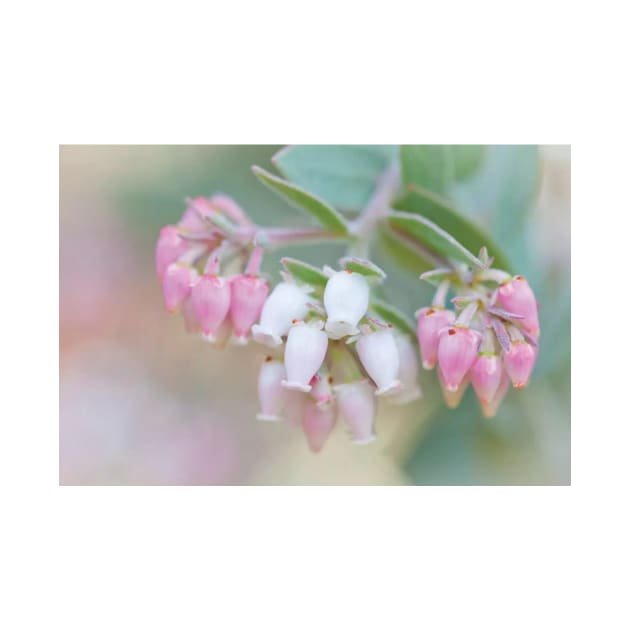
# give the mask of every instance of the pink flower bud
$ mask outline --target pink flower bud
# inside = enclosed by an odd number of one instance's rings
[[[513,279],[500,286],[497,293],[497,299],[500,304],[505,310],[523,317],[519,322],[528,333],[537,338],[539,334],[538,305],[534,294],[526,279],[522,276],[515,276]]]
[[[455,319],[455,313],[451,311],[434,307],[422,308],[418,313],[417,336],[424,369],[433,369],[437,362],[438,356],[439,334],[442,329],[451,325]]]
[[[281,383],[285,376],[285,369],[282,362],[267,357],[261,367],[258,380],[258,392],[260,407],[260,411],[256,417],[258,420],[269,421],[277,421],[281,419],[281,413],[284,402],[284,394],[285,390],[282,388]]]
[[[438,360],[442,376],[443,376],[445,389],[452,392],[456,392],[459,386],[474,363],[481,338],[478,332],[464,326],[454,326],[441,330],[438,349]]]
[[[403,405],[413,401],[421,397],[422,393],[418,380],[418,375],[419,367],[416,349],[407,335],[397,334],[395,338],[400,360],[399,378],[402,386],[401,390],[392,396],[392,401],[396,404]]]
[[[252,325],[258,320],[269,291],[268,283],[262,278],[242,274],[232,279],[231,283],[231,292],[230,315],[237,343],[243,344],[247,343]]]
[[[179,235],[178,228],[172,225],[167,225],[162,228],[156,245],[155,256],[156,274],[161,280],[168,266],[177,261],[178,258],[187,251],[189,247],[189,243]]]
[[[212,335],[208,335],[202,334],[202,337],[205,341],[222,349],[226,346],[231,336],[232,328],[229,318],[226,318]]]
[[[285,388],[306,392],[311,391],[310,381],[322,365],[326,354],[328,343],[328,337],[322,330],[313,325],[298,322],[289,330],[285,351],[285,366],[287,378],[281,382]]]
[[[197,280],[198,275],[195,269],[185,264],[175,263],[171,263],[166,270],[162,280],[162,287],[165,305],[166,309],[170,312],[175,312],[180,305],[189,297],[193,283]]]
[[[314,400],[307,400],[305,404],[302,421],[302,425],[310,450],[316,453],[320,451],[326,441],[332,430],[336,420],[336,410],[331,404],[323,408],[317,405]]]
[[[332,377],[325,373],[317,373],[311,380],[310,384],[312,388],[310,394],[310,395],[315,401],[318,407],[323,408],[328,407],[333,403],[334,399],[332,391]]]
[[[472,385],[481,403],[489,403],[494,397],[501,383],[503,371],[500,357],[493,353],[481,353],[476,359],[470,371],[470,377]]]
[[[531,345],[524,341],[512,341],[510,350],[504,354],[504,364],[505,370],[510,378],[515,389],[521,389],[527,386],[532,371],[536,360],[536,351]]]
[[[189,205],[184,212],[178,224],[180,228],[189,232],[205,232],[210,229],[210,225],[203,220],[203,216],[208,216],[212,211],[208,199],[201,197],[196,197],[190,201]]]
[[[327,282],[324,293],[323,300],[327,315],[326,330],[332,339],[339,339],[348,335],[353,335],[359,332],[357,325],[367,311],[369,302],[369,286],[364,276],[347,270],[334,273]]]
[[[373,386],[366,380],[333,386],[333,390],[336,395],[337,405],[351,434],[352,440],[355,444],[367,444],[376,438],[374,428],[376,409],[376,402]]]
[[[201,326],[196,316],[192,303],[191,297],[189,297],[183,302],[181,310],[185,325],[185,328],[188,333],[201,333]]]
[[[213,275],[205,274],[193,285],[191,293],[191,299],[195,313],[201,325],[202,330],[207,339],[212,342],[216,340],[216,333],[228,314],[230,306],[230,284],[226,279]]]
[[[260,323],[252,326],[252,333],[256,341],[273,347],[281,345],[283,336],[287,335],[294,320],[302,320],[308,312],[308,295],[303,289],[294,284],[281,282],[274,289],[264,304],[260,318]]]
[[[241,225],[250,225],[251,222],[246,212],[241,208],[237,202],[230,197],[224,194],[219,193],[212,196],[208,202],[210,211],[217,210],[223,213]]]
[[[398,350],[392,331],[388,328],[370,333],[364,334],[359,338],[356,348],[362,364],[368,374],[377,385],[376,395],[382,395],[394,393],[400,389],[401,384],[398,378],[400,365]]]
[[[440,383],[443,396],[445,403],[450,409],[454,409],[458,407],[469,384],[469,377],[465,376],[459,386],[454,390],[447,388],[445,380],[439,365],[437,370],[438,374],[438,378]]]
[[[483,416],[488,419],[493,418],[496,414],[509,388],[510,379],[505,370],[503,370],[500,384],[492,400],[488,402],[481,401],[481,407]]]

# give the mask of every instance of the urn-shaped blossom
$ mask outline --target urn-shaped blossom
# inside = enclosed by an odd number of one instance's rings
[[[306,392],[310,392],[312,388],[310,382],[322,365],[326,354],[328,343],[328,338],[324,331],[318,325],[298,322],[293,325],[289,331],[285,348],[285,357],[286,380],[282,380],[282,385],[288,389]]]
[[[171,225],[167,225],[161,229],[156,245],[155,256],[155,264],[157,276],[161,279],[164,275],[168,267],[189,249],[189,243],[179,235],[178,227]]]
[[[438,349],[438,360],[441,373],[444,379],[444,385],[447,390],[455,392],[464,379],[475,360],[481,339],[481,335],[476,331],[464,326],[452,326],[441,331]]]
[[[186,332],[191,333],[201,333],[201,326],[199,321],[197,318],[190,295],[181,305],[181,312],[184,322]]]
[[[420,309],[417,314],[417,334],[423,367],[426,369],[433,369],[437,363],[438,357],[439,334],[441,330],[452,325],[455,319],[455,312],[441,308],[433,307]]]
[[[394,336],[390,329],[383,329],[375,332],[364,334],[359,338],[356,347],[361,362],[367,373],[377,385],[376,395],[382,395],[394,393],[400,389],[401,385],[399,378],[400,361],[398,350]]]
[[[419,367],[416,348],[407,335],[397,334],[395,338],[399,356],[400,363],[399,376],[402,388],[399,392],[393,394],[392,398],[392,402],[403,405],[422,397],[422,392],[418,380]]]
[[[209,341],[214,342],[219,328],[229,313],[231,291],[230,282],[224,278],[210,274],[203,274],[193,286],[191,292],[191,301],[197,318],[200,324],[203,333]]]
[[[500,385],[503,373],[502,363],[500,357],[493,352],[486,352],[478,355],[470,371],[470,377],[471,383],[476,394],[481,403],[489,403],[494,397]]]
[[[234,337],[237,343],[243,344],[247,342],[252,325],[258,320],[269,291],[268,282],[262,278],[245,274],[241,274],[231,280],[231,293],[230,316],[233,326]]]
[[[314,452],[319,452],[328,438],[335,424],[336,418],[336,411],[333,405],[329,405],[324,407],[318,406],[314,399],[308,399],[304,406],[302,421],[302,427],[304,432],[310,449]]]
[[[532,371],[536,360],[536,349],[525,341],[513,341],[510,350],[504,354],[504,362],[505,370],[510,378],[515,389],[521,389],[527,386]]]
[[[258,420],[269,421],[276,421],[281,419],[284,402],[285,391],[281,384],[285,376],[285,369],[283,363],[272,359],[272,357],[267,357],[263,363],[260,370],[258,380],[258,394],[260,407],[260,411],[256,416]]]
[[[335,273],[328,279],[323,296],[324,305],[327,315],[327,319],[325,328],[332,339],[339,339],[346,336],[357,334],[359,331],[357,326],[362,317],[366,314],[369,302],[369,287],[364,275],[345,270]]]
[[[376,410],[376,402],[373,386],[366,380],[362,380],[333,386],[338,408],[343,417],[351,435],[352,441],[357,444],[367,444],[375,439],[374,425]]]
[[[506,371],[503,369],[501,381],[498,388],[492,399],[488,402],[480,401],[483,416],[488,419],[493,418],[496,414],[509,389],[510,379]]]
[[[453,389],[446,386],[446,381],[438,364],[437,371],[443,397],[445,403],[450,409],[454,409],[458,407],[469,384],[469,377],[467,374],[460,383],[457,388]]]
[[[162,288],[165,306],[169,312],[175,312],[190,295],[192,286],[196,281],[198,277],[196,270],[187,264],[179,263],[172,263],[167,268],[162,279]]]
[[[522,317],[520,323],[527,332],[534,337],[538,338],[539,332],[538,305],[534,294],[526,279],[522,276],[515,276],[514,278],[500,286],[497,293],[497,299],[500,305],[506,310]]]
[[[273,290],[264,304],[260,317],[260,323],[252,326],[252,333],[255,340],[272,347],[281,345],[283,336],[288,333],[293,321],[303,319],[308,311],[308,295],[305,290],[292,283],[281,282]]]

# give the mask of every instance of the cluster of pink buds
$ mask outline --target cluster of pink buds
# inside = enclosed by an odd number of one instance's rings
[[[160,233],[156,247],[156,272],[162,284],[165,307],[170,313],[181,309],[188,331],[201,331],[205,340],[211,343],[224,343],[229,337],[235,344],[245,344],[249,338],[252,325],[258,320],[269,291],[269,283],[259,273],[263,250],[253,244],[254,225],[243,210],[231,199],[222,194],[209,198],[200,197],[190,200],[178,225],[165,226]],[[242,263],[245,258],[247,265],[236,273],[220,273],[222,267]]]
[[[234,201],[222,194],[209,198],[196,198],[189,201],[179,224],[166,226],[161,230],[156,247],[156,272],[162,284],[165,307],[170,312],[181,311],[188,331],[199,333],[210,343],[244,345],[253,340],[267,349],[258,376],[259,420],[268,421],[284,420],[303,429],[309,447],[315,452],[321,449],[334,427],[338,416],[342,417],[353,443],[364,444],[374,441],[377,399],[387,397],[396,404],[404,404],[421,397],[421,390],[417,381],[419,365],[415,344],[409,334],[380,319],[371,306],[370,283],[382,281],[386,275],[371,262],[355,258],[342,259],[340,271],[327,267],[321,270],[291,258],[281,273],[282,279],[270,291],[270,284],[260,271],[265,246],[320,236],[316,229],[263,228],[256,226]]]
[[[537,344],[539,336],[538,305],[531,287],[523,276],[513,276],[503,271],[491,268],[484,249],[479,257],[487,261],[486,267],[476,272],[465,269],[436,270],[423,274],[420,278],[439,283],[432,305],[417,312],[417,334],[423,367],[429,371],[437,365],[438,377],[446,404],[452,408],[458,406],[467,387],[471,384],[481,405],[484,416],[490,418],[495,415],[511,384],[516,389],[527,387],[537,356]],[[454,310],[445,309],[447,293],[451,288],[458,294],[451,300]]]

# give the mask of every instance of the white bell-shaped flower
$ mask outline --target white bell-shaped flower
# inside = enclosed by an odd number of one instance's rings
[[[336,385],[332,388],[336,395],[337,406],[350,432],[353,443],[360,444],[367,444],[375,439],[374,425],[376,410],[376,402],[373,386],[366,380]]]
[[[287,334],[293,321],[303,319],[308,311],[308,296],[306,290],[288,282],[281,282],[273,290],[265,302],[261,312],[260,323],[252,327],[253,338],[258,342],[272,347],[281,345],[283,336]]]
[[[377,386],[376,395],[384,395],[394,393],[402,387],[399,378],[400,362],[398,350],[392,331],[388,328],[362,335],[359,339],[356,346],[357,352],[364,368]]]
[[[346,336],[359,333],[357,325],[367,311],[369,302],[369,287],[364,275],[345,270],[335,273],[328,279],[325,289],[323,300],[327,315],[326,330],[332,339],[340,339]]]
[[[281,413],[283,408],[285,391],[281,385],[282,381],[285,377],[285,369],[282,362],[267,357],[260,370],[258,381],[258,392],[260,407],[260,411],[256,417],[258,420],[267,421],[277,421],[281,419]]]
[[[328,338],[326,334],[321,328],[321,322],[314,324],[307,324],[303,322],[296,322],[289,331],[285,351],[285,360],[286,380],[281,381],[284,388],[305,392],[310,392],[312,388],[310,381],[320,368],[324,360],[328,344]]]
[[[398,392],[393,394],[392,398],[392,402],[402,405],[414,401],[422,396],[422,392],[418,382],[419,364],[415,346],[412,342],[408,335],[396,334],[395,339],[398,350],[400,362],[399,378],[403,388]]]

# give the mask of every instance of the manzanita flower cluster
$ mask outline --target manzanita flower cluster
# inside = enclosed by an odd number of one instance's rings
[[[484,248],[480,255],[485,268],[473,273],[464,268],[457,270],[433,270],[420,277],[433,282],[441,280],[431,306],[417,310],[417,334],[423,367],[429,371],[437,366],[438,377],[446,404],[453,408],[458,406],[468,385],[472,385],[485,417],[491,418],[495,415],[511,384],[516,389],[527,387],[537,356],[537,343],[539,336],[538,305],[533,291],[523,276],[513,276],[501,270],[490,268],[490,261]],[[459,292],[451,301],[453,309],[445,308],[446,295],[450,287]]]
[[[165,307],[170,312],[181,311],[188,331],[200,333],[204,340],[217,346],[256,344],[264,350],[258,377],[259,421],[286,421],[302,428],[311,451],[320,451],[340,417],[354,443],[365,444],[374,441],[377,404],[383,397],[401,405],[420,398],[418,349],[424,369],[436,369],[447,406],[457,407],[469,383],[473,387],[485,416],[493,417],[511,384],[519,390],[527,385],[536,360],[539,331],[537,302],[526,279],[494,268],[484,248],[480,254],[481,268],[474,270],[458,263],[420,276],[438,286],[432,304],[417,311],[417,341],[403,314],[373,296],[375,287],[385,279],[385,273],[371,261],[352,256],[342,258],[337,266],[320,269],[297,260],[285,258],[278,283],[260,271],[266,248],[286,243],[325,238],[324,228],[265,228],[258,226],[232,198],[219,194],[190,199],[178,224],[162,227],[156,246],[156,273],[161,283]],[[447,309],[448,292],[456,294]]]
[[[257,227],[234,201],[222,195],[190,200],[179,224],[162,227],[156,247],[156,272],[161,282],[165,307],[170,312],[181,311],[188,331],[199,332],[208,343],[244,345],[253,341],[267,350],[258,376],[259,420],[276,421],[283,419],[302,427],[311,450],[319,451],[341,416],[354,443],[363,444],[374,441],[377,400],[389,396],[394,403],[406,403],[419,398],[421,392],[417,377],[419,367],[415,344],[410,336],[377,316],[371,305],[371,287],[385,276],[373,263],[356,258],[341,259],[342,269],[326,267],[321,270],[292,259],[283,259],[287,264],[275,286],[260,271],[264,250],[260,242],[285,242],[289,235],[287,230]],[[304,272],[311,274],[314,282],[304,281]]]

